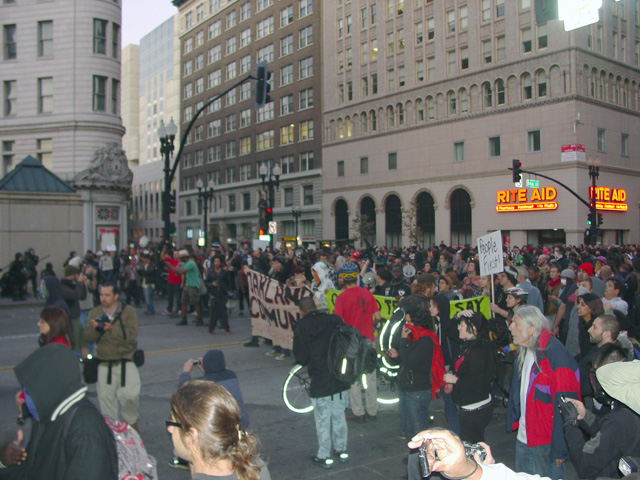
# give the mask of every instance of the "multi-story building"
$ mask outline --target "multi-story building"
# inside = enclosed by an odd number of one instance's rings
[[[275,241],[295,237],[293,207],[301,207],[299,234],[303,243],[318,241],[321,233],[321,178],[322,159],[320,134],[322,122],[320,94],[321,38],[321,2],[310,0],[275,1],[271,0],[172,0],[180,11],[181,69],[181,125],[183,132],[196,112],[209,101],[229,89],[228,93],[212,103],[195,121],[182,155],[179,208],[180,224],[179,241],[196,243],[200,237],[202,205],[198,201],[196,186],[198,178],[215,189],[210,221],[212,238],[230,244],[258,238],[258,203],[262,189],[259,167],[263,164],[271,169],[277,164],[281,168],[280,185],[274,199],[274,219],[278,225]],[[231,89],[234,84],[255,73],[256,64],[265,60],[271,73],[271,103],[254,111],[254,81],[246,81]]]
[[[132,168],[139,164],[140,153],[139,152],[139,111],[140,89],[139,85],[140,49],[139,45],[133,44],[129,44],[122,49],[121,56],[121,79],[122,83],[121,94],[121,105],[120,107],[122,122],[126,132],[122,139],[123,150],[126,152],[129,163]]]
[[[131,240],[136,241],[145,236],[150,240],[156,242],[163,238],[163,229],[161,193],[164,185],[164,163],[160,150],[160,142],[157,135],[157,130],[162,119],[167,125],[172,118],[178,124],[180,116],[179,99],[180,81],[179,68],[180,62],[179,43],[176,26],[179,18],[176,13],[140,39],[138,66],[139,75],[135,95],[138,123],[135,127],[135,150],[139,152],[137,166],[132,166],[134,174],[130,204],[129,233]],[[128,157],[132,157],[127,150]],[[125,48],[138,46],[132,45]]]
[[[130,184],[130,172],[120,146],[124,129],[120,118],[121,6],[118,0],[97,0],[82,2],[71,0],[44,1],[30,0],[3,0],[0,5],[0,93],[2,100],[0,111],[0,144],[3,174],[30,154],[47,168],[76,188],[84,203],[82,219],[73,219],[81,223],[82,240],[70,239],[68,244],[81,245],[85,249],[99,250],[111,245],[118,247],[126,243],[126,197]],[[52,247],[44,243],[46,251]]]
[[[457,245],[475,242],[476,237],[500,228],[506,241],[516,244],[559,242],[573,244],[583,243],[588,209],[564,188],[540,176],[525,174],[522,187],[515,187],[509,170],[513,159],[520,159],[522,168],[555,178],[588,200],[591,182],[586,162],[600,160],[597,200],[603,204],[605,243],[637,242],[639,238],[640,77],[640,2],[604,0],[599,22],[567,32],[559,19],[544,19],[532,0],[333,0],[331,8],[323,8],[323,93],[324,115],[323,148],[323,237],[334,239],[354,238],[362,234],[374,243],[392,245],[445,243]]]

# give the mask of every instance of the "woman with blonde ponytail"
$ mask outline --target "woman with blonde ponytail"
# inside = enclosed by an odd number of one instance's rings
[[[190,380],[179,386],[171,399],[171,418],[166,421],[168,431],[171,435],[175,454],[189,462],[192,478],[196,480],[214,479],[219,480],[270,480],[270,475],[265,462],[259,457],[257,437],[240,427],[240,410],[232,395],[222,386],[207,380]]]

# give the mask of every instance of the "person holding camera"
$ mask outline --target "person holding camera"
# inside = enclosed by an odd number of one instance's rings
[[[141,385],[138,369],[134,362],[134,354],[137,348],[138,321],[135,308],[128,305],[124,306],[119,301],[119,291],[116,285],[110,282],[104,282],[99,289],[101,305],[90,311],[84,334],[88,342],[96,341],[96,356],[100,361],[98,372],[97,393],[101,411],[104,416],[118,421],[118,405],[121,410],[121,419],[137,430],[138,410],[138,403]]]

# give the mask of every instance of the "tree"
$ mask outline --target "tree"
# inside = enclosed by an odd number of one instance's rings
[[[404,212],[402,225],[403,233],[409,240],[409,245],[418,245],[419,241],[419,235],[420,231],[417,222],[417,207],[413,202],[409,204],[409,208]]]
[[[362,247],[366,240],[370,242],[375,242],[376,233],[375,230],[375,223],[368,218],[370,217],[356,213],[352,222],[352,239],[356,242],[360,242],[361,246]]]

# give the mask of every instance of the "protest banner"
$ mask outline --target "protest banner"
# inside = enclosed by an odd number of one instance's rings
[[[395,298],[390,297],[378,296],[374,296],[378,306],[382,319],[389,319],[396,307],[398,302]],[[337,290],[327,290],[325,293],[328,308],[330,313],[333,313],[335,305],[335,301],[338,295],[343,292]]]
[[[490,275],[502,272],[504,270],[503,263],[503,252],[501,231],[498,230],[477,239],[478,259],[481,276]]]
[[[466,299],[450,301],[450,318],[452,318],[458,313],[464,310],[470,310],[482,313],[486,319],[491,318],[490,303],[488,296],[480,296]]]
[[[313,292],[306,287],[289,287],[267,276],[254,271],[247,271],[251,321],[252,325],[252,335],[271,339],[274,345],[288,349],[292,349],[293,339],[293,329],[301,317],[298,304],[301,299],[313,296]]]

